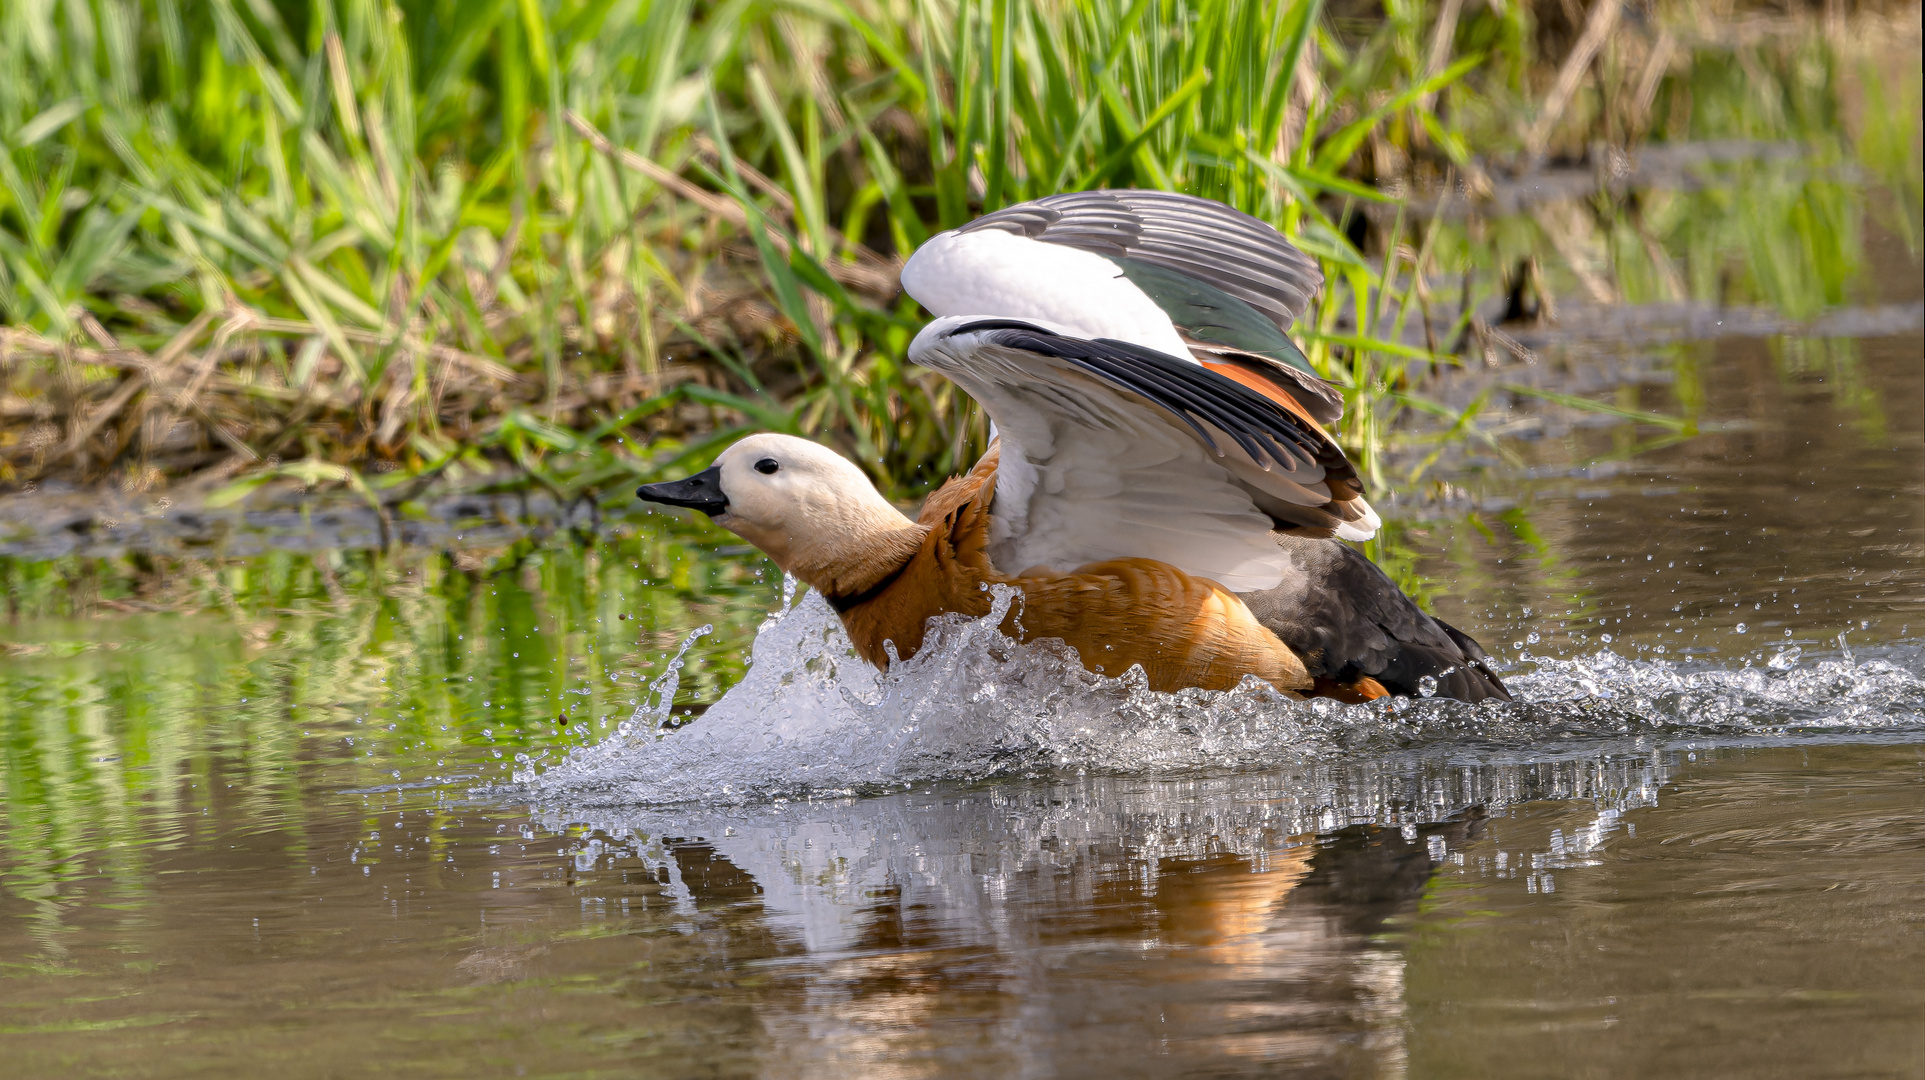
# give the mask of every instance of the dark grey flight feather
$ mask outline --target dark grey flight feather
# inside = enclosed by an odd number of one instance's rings
[[[1057,334],[1020,320],[991,318],[960,323],[943,336],[977,334],[985,343],[1061,359],[1079,370],[1163,408],[1189,426],[1205,444],[1221,453],[1222,449],[1203,425],[1207,424],[1231,438],[1255,463],[1263,467],[1266,456],[1287,473],[1311,462],[1321,466],[1329,479],[1345,481],[1361,493],[1362,482],[1340,448],[1324,433],[1267,398],[1230,379],[1204,367],[1140,345],[1111,339],[1087,339]]]
[[[1274,329],[1274,335],[1252,332],[1247,319],[1229,315],[1227,325],[1240,339],[1219,342],[1266,355],[1278,348],[1280,338],[1290,354],[1273,358],[1293,365],[1302,359],[1283,333],[1307,307],[1324,280],[1316,263],[1263,221],[1216,201],[1168,192],[1125,189],[1058,194],[1005,208],[963,225],[958,232],[994,228],[1042,241],[1078,248],[1115,260],[1129,260],[1182,275],[1249,306]],[[1182,327],[1197,332],[1187,320],[1200,317],[1179,295],[1164,296],[1168,283],[1150,288],[1126,267],[1126,273]]]

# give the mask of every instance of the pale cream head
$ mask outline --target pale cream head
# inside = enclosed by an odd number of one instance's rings
[[[919,528],[881,496],[860,469],[837,453],[806,440],[779,434],[759,434],[736,442],[717,459],[721,489],[729,504],[714,520],[767,553],[783,570],[835,595],[868,576],[879,553],[899,551],[908,536],[919,536]]]

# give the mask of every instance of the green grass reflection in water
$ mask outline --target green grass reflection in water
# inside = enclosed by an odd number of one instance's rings
[[[88,560],[8,565],[11,594],[27,622],[5,645],[12,657],[0,667],[7,828],[0,835],[11,889],[56,913],[62,877],[109,835],[117,879],[132,885],[149,875],[150,852],[195,836],[192,806],[216,790],[242,817],[300,833],[315,790],[460,776],[504,780],[517,758],[598,739],[635,710],[691,628],[709,622],[721,631],[694,646],[680,673],[685,701],[710,701],[742,672],[738,643],[751,634],[771,591],[757,560],[717,559],[686,529],[592,546],[521,544],[499,553],[280,553],[212,568],[190,561]],[[107,607],[170,609],[97,619]],[[45,945],[58,956],[60,935],[49,930]]]

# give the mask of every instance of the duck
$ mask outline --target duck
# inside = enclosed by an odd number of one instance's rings
[[[1001,629],[1019,641],[1062,640],[1090,671],[1116,677],[1139,667],[1151,691],[1228,690],[1253,677],[1286,695],[1365,702],[1391,695],[1510,700],[1477,641],[1420,608],[1355,546],[1382,527],[1357,471],[1325,426],[1342,417],[1343,395],[1318,375],[1286,332],[1323,283],[1318,266],[1267,223],[1214,200],[1162,191],[1110,190],[1048,196],[995,211],[927,240],[901,268],[902,288],[933,316],[909,345],[909,359],[948,378],[983,407],[991,423],[991,445],[970,471],[943,484],[912,519],[887,500],[852,461],[812,441],[772,432],[744,437],[690,478],[640,486],[639,499],[702,512],[822,595],[839,616],[858,655],[882,670],[919,652],[932,617],[989,615],[998,588],[1014,591]]]

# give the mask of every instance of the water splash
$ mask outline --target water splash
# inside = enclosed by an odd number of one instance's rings
[[[697,641],[713,632],[713,624],[705,624],[688,633],[661,674],[651,681],[633,714],[618,726],[611,744],[629,742],[661,732],[671,713],[687,654]],[[548,751],[544,750],[535,755],[516,753],[515,760],[516,766],[511,774],[514,783],[523,784],[532,782],[539,776]]]
[[[1925,730],[1925,644],[1912,641],[1854,653],[1840,636],[1840,655],[1804,663],[1802,650],[1795,645],[1773,655],[1761,666],[1734,668],[1694,666],[1657,659],[1629,659],[1606,650],[1589,657],[1534,660],[1535,671],[1510,680],[1523,702],[1519,711],[1532,716],[1576,710],[1621,716],[1621,722],[1668,734],[1780,734],[1790,732],[1880,733]]]
[[[1593,803],[1593,815],[1528,858],[1530,871],[1592,863],[1624,812],[1655,804],[1674,767],[1661,755],[1610,754],[1520,765],[1445,761],[1395,754],[1307,763],[1271,771],[1177,778],[1058,776],[979,787],[945,784],[933,799],[920,790],[873,798],[682,806],[548,804],[535,812],[544,832],[579,843],[571,852],[578,873],[595,870],[597,859],[639,861],[673,903],[693,915],[702,883],[687,876],[677,845],[700,845],[758,883],[762,917],[802,940],[811,953],[862,947],[861,935],[873,922],[878,895],[894,894],[907,909],[940,913],[944,932],[1006,943],[1010,923],[1035,912],[1113,904],[1119,882],[1152,894],[1185,861],[1241,856],[1254,872],[1286,867],[1304,854],[1307,839],[1362,824],[1397,830],[1415,847],[1394,855],[1396,840],[1373,846],[1387,859],[1422,853],[1438,864],[1465,839],[1468,821],[1541,800]]]
[[[1893,731],[1925,729],[1925,648],[1916,643],[1803,663],[1795,648],[1778,654],[1765,667],[1716,668],[1602,652],[1571,659],[1523,658],[1505,672],[1518,702],[1468,704],[1444,699],[1385,699],[1365,706],[1289,699],[1253,678],[1226,692],[1152,693],[1139,670],[1112,679],[1087,671],[1062,643],[1018,644],[997,630],[1015,595],[999,589],[988,616],[937,619],[918,655],[880,674],[854,654],[836,616],[816,593],[776,612],[758,630],[747,675],[696,723],[672,732],[660,727],[680,669],[675,661],[651,689],[657,698],[600,745],[577,748],[551,768],[516,773],[529,797],[565,799],[573,805],[747,800],[885,791],[924,781],[1067,772],[1152,774],[1266,768],[1342,755],[1451,742],[1529,746],[1580,738],[1776,734],[1792,731]]]
[[[659,730],[670,714],[680,682],[680,674],[685,664],[687,654],[697,641],[714,632],[713,624],[704,624],[688,634],[667,664],[663,673],[650,683],[647,694],[629,719],[631,724],[646,723],[651,731]]]

